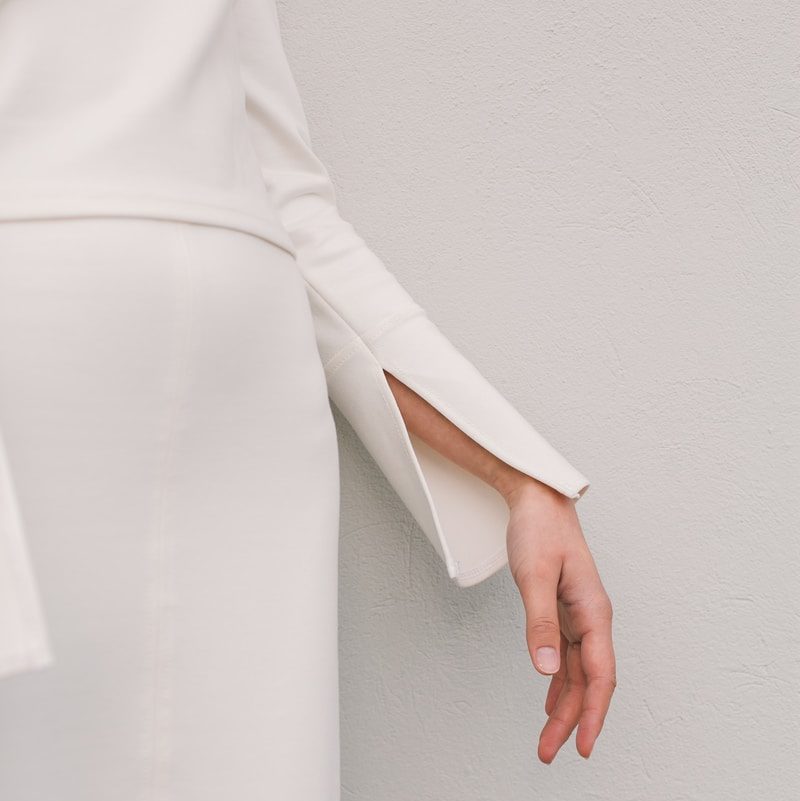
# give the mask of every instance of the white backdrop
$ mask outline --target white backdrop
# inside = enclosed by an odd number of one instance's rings
[[[341,630],[344,801],[521,801],[531,799],[643,801],[788,799],[798,797],[798,562],[798,269],[800,265],[800,16],[796,2],[726,0],[658,2],[495,1],[280,0],[285,45],[303,96],[315,145],[337,185],[340,209],[457,346],[592,483],[578,509],[613,605],[619,682],[604,729],[588,762],[576,754],[573,736],[549,767],[535,757],[548,680],[533,670],[524,641],[522,605],[507,568],[475,588],[459,589],[341,416],[337,414],[342,452]]]

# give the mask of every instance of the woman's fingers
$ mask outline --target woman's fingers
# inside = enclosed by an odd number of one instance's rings
[[[538,756],[544,763],[550,763],[562,745],[567,740],[578,723],[581,713],[586,684],[581,663],[580,643],[572,643],[567,646],[566,661],[566,678],[564,686],[554,708],[540,734],[538,750]]]
[[[597,611],[591,629],[583,636],[580,650],[582,669],[587,681],[576,739],[576,748],[581,755],[588,759],[595,741],[601,731],[616,683],[616,669],[611,630],[611,609],[609,603],[607,611]]]
[[[585,678],[586,687],[576,740],[576,748],[581,755],[588,758],[603,725],[616,684],[616,665],[612,639],[612,604],[603,586],[593,560],[587,550],[579,549],[576,554],[568,554],[565,560],[561,586],[560,610],[562,614],[561,624],[570,640],[581,642],[580,652],[582,673]]]
[[[552,676],[545,702],[545,712],[549,716],[552,712],[565,684],[566,678],[566,660],[568,641],[562,632],[560,638],[560,643],[561,663],[558,672]]]
[[[577,725],[576,747],[581,756],[588,757],[602,728],[616,683],[616,673],[611,632],[611,606],[575,512],[574,503],[566,504],[556,494],[517,490],[509,499],[510,515],[507,540],[510,569],[521,594],[526,614],[526,637],[531,659],[538,672],[552,677],[544,706],[549,718],[540,735],[539,758],[549,763]]]
[[[562,559],[554,554],[540,552],[535,555],[529,570],[517,582],[522,598],[526,616],[526,639],[531,658],[536,669],[544,675],[556,674],[561,663],[560,629],[557,600],[557,588],[561,570]]]

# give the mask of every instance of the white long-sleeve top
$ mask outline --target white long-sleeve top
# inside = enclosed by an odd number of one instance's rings
[[[236,227],[290,247],[289,238],[263,180],[248,115],[245,86],[248,70],[267,71],[281,81],[266,87],[285,94],[288,89],[285,62],[275,43],[275,8],[272,1],[244,2],[233,0],[81,0],[63,3],[51,0],[5,0],[0,6],[0,219],[117,214],[177,219]]]
[[[487,578],[508,562],[505,540],[508,510],[498,493],[408,432],[382,370],[392,373],[483,446],[508,463],[576,500],[588,489],[588,480],[545,440],[451,343],[338,211],[330,174],[312,151],[307,120],[283,49],[275,0],[1,0],[0,5],[0,221],[117,214],[180,220],[231,227],[258,235],[292,252],[305,279],[329,394],[419,524],[457,585],[466,587]],[[49,664],[53,659],[10,466],[3,451],[0,420],[0,676]]]

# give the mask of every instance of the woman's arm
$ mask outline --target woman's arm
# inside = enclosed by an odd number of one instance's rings
[[[306,283],[315,333],[331,400],[348,422],[420,526],[447,568],[448,575],[463,588],[487,579],[507,563],[506,536],[508,508],[493,489],[413,435],[406,427],[384,374],[391,373],[499,459],[570,498],[579,499],[589,486],[588,479],[533,427],[452,342],[339,211],[334,186],[326,166],[315,153],[301,99],[284,50],[274,0],[240,0],[236,5],[242,78],[252,141],[270,199],[294,245],[297,266]]]
[[[580,718],[578,750],[587,756],[607,709],[614,669],[610,638],[610,609],[576,519],[575,502],[589,487],[588,479],[539,433],[441,331],[339,210],[331,176],[314,151],[303,105],[283,48],[275,0],[241,0],[236,4],[242,74],[253,143],[267,190],[295,248],[297,265],[306,283],[316,335],[331,399],[346,418],[426,534],[458,586],[466,587],[483,580],[508,563],[523,596],[532,658],[541,645],[566,654],[552,679],[546,707],[550,718],[540,740],[539,758],[549,761]],[[533,660],[543,673],[548,673],[539,657]],[[585,648],[564,645],[582,640]]]

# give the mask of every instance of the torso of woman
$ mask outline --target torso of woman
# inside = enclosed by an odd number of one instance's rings
[[[281,56],[274,0],[75,0],[64,4],[43,0],[9,0],[0,4],[0,220],[113,215],[165,218],[225,226],[256,234],[294,253],[293,245],[270,199],[269,188],[252,141],[253,109],[248,117],[248,75],[254,88],[259,69],[267,87],[261,112],[269,114],[269,64]]]

